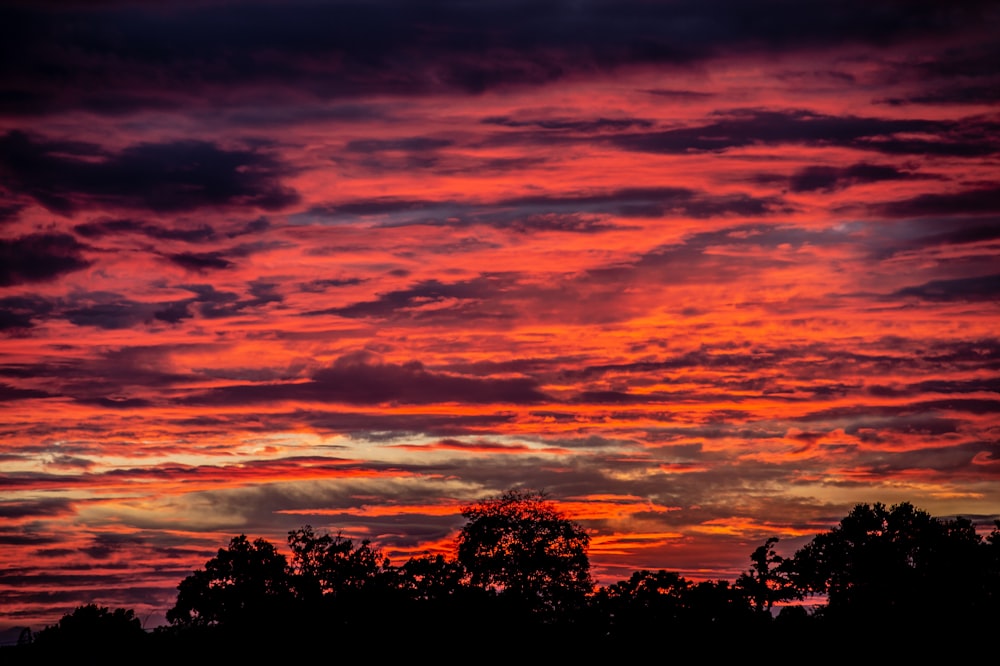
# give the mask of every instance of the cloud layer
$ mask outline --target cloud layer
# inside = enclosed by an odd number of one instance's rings
[[[276,541],[303,524],[375,540],[395,559],[451,549],[465,503],[520,485],[545,490],[590,531],[596,578],[610,583],[640,568],[668,568],[695,577],[735,577],[763,539],[776,535],[787,550],[840,519],[855,503],[908,501],[938,516],[965,515],[986,526],[1000,514],[1000,273],[998,17],[994,3],[841,2],[292,2],[8,2],[0,11],[0,479],[1,485],[0,628],[30,624],[37,630],[83,602],[130,607],[160,623],[181,579],[239,532]]]

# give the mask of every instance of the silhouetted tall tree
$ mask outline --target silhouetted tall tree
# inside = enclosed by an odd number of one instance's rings
[[[969,521],[961,518],[954,520],[939,520],[905,502],[888,507],[879,503],[857,505],[835,528],[819,535],[797,552],[789,564],[793,579],[802,592],[827,595],[828,602],[823,612],[830,618],[847,618],[861,622],[892,619],[908,621],[918,618],[947,618],[972,612],[984,605],[983,582],[988,576],[982,541]]]
[[[458,535],[458,562],[468,571],[472,585],[497,592],[503,598],[549,618],[555,618],[582,606],[586,596],[593,589],[588,554],[589,537],[583,528],[567,518],[540,492],[512,489],[498,497],[485,499],[463,509],[462,515],[469,520]]]
[[[244,534],[232,539],[227,549],[219,549],[217,556],[206,562],[205,568],[194,572],[179,584],[177,603],[166,613],[170,623],[204,625],[224,624],[233,625],[256,624],[281,615],[289,606],[292,600],[292,592],[286,559],[272,544],[260,538],[250,542]]]
[[[752,565],[750,570],[740,575],[734,585],[742,591],[758,614],[769,616],[774,603],[800,598],[802,594],[793,586],[787,571],[784,558],[776,554],[774,546],[780,539],[771,536],[751,554]]]

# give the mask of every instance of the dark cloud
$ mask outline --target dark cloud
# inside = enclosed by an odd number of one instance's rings
[[[902,231],[903,239],[886,241],[887,246],[878,257],[883,258],[899,252],[916,251],[943,246],[983,243],[1000,239],[1000,217],[959,216],[942,218],[936,217],[911,219],[905,217],[898,225]],[[881,228],[892,229],[883,224]]]
[[[789,180],[789,189],[794,192],[804,192],[821,190],[832,191],[845,188],[853,185],[912,178],[912,174],[898,169],[892,166],[864,163],[858,163],[845,168],[819,166],[807,167],[794,173]]]
[[[110,409],[131,409],[144,408],[153,405],[151,401],[139,398],[124,398],[103,397],[97,398],[78,399],[76,402]]]
[[[902,472],[917,470],[924,470],[942,478],[950,478],[955,475],[974,471],[977,475],[990,474],[988,470],[983,469],[984,465],[976,464],[977,457],[985,454],[988,460],[1000,460],[1000,445],[995,442],[969,442],[944,446],[939,446],[900,451],[871,450],[857,452],[856,457],[858,468],[870,474],[879,476],[892,475]]]
[[[0,225],[13,220],[17,218],[21,211],[25,208],[25,204],[13,203],[8,204],[6,203],[0,203]]]
[[[952,104],[956,105],[985,104],[996,105],[1000,100],[1000,85],[995,81],[985,83],[979,83],[951,85],[939,87],[924,93],[913,95],[903,98],[892,98],[886,101],[892,105],[915,104]]]
[[[216,290],[212,285],[176,285],[195,294],[190,298],[167,301],[137,301],[112,292],[85,292],[74,294],[72,298],[45,304],[45,313],[64,318],[74,324],[112,330],[131,328],[160,322],[174,324],[199,316],[205,319],[217,319],[241,315],[272,303],[283,301],[283,296],[276,291],[278,285],[264,281],[252,281],[247,286],[248,295],[241,295],[235,292]],[[27,317],[23,310],[15,316]],[[0,302],[0,321],[4,311]]]
[[[0,287],[27,283],[52,281],[62,275],[84,269],[91,265],[90,261],[84,258],[83,253],[87,248],[70,235],[57,233],[39,233],[12,239],[0,239]]]
[[[154,319],[170,324],[176,324],[193,316],[190,309],[191,301],[178,301],[165,304],[153,312]]]
[[[972,225],[955,224],[957,228],[924,237],[922,241],[928,245],[951,245],[991,241],[1000,238],[1000,218],[996,218],[995,221]]]
[[[281,107],[273,106],[253,105],[225,110],[229,125],[266,129],[277,127],[286,127],[300,124],[332,121],[339,123],[367,122],[374,120],[388,120],[392,118],[391,105],[381,102],[358,101],[339,104],[311,105],[306,104]],[[214,117],[219,112],[219,108],[209,112]]]
[[[926,400],[903,404],[857,404],[814,411],[792,419],[798,421],[828,421],[836,423],[851,435],[865,430],[876,433],[882,430],[893,432],[936,434],[957,432],[962,422],[959,418],[941,416],[939,412],[954,412],[960,414],[1000,414],[1000,400],[965,398],[948,398],[936,400]]]
[[[244,314],[247,310],[262,307],[268,304],[281,302],[284,298],[276,291],[278,284],[258,280],[249,283],[247,287],[250,298],[241,298],[236,292],[220,291],[208,284],[185,285],[181,287],[193,292],[198,296],[184,304],[197,304],[197,308],[202,317],[209,319],[217,319]]]
[[[35,296],[14,296],[0,299],[0,331],[8,330],[13,331],[31,328],[35,324],[34,320],[47,314],[52,311],[53,305],[46,299]]]
[[[938,368],[945,368],[953,366],[964,367],[972,367],[993,370],[1000,370],[1000,338],[984,338],[978,339],[935,343],[925,350],[921,349],[921,355],[925,355],[926,360],[934,364]]]
[[[171,228],[149,223],[145,223],[127,219],[113,219],[96,221],[75,225],[72,230],[82,236],[89,238],[102,238],[108,236],[117,236],[127,234],[138,234],[159,240],[176,240],[195,243],[210,240],[216,237],[215,231],[210,225],[203,223],[193,227],[177,228]]]
[[[387,225],[428,224],[456,226],[479,224],[522,231],[557,231],[590,233],[615,228],[601,217],[611,215],[623,218],[687,216],[697,218],[710,218],[730,215],[758,217],[789,210],[781,199],[773,197],[757,197],[746,194],[715,194],[681,187],[652,187],[648,188],[626,188],[604,192],[557,195],[537,195],[516,197],[480,203],[445,200],[403,199],[391,197],[361,200],[315,207],[309,213],[325,216],[382,216]]]
[[[993,274],[984,276],[936,280],[919,285],[904,288],[894,292],[892,296],[898,298],[914,297],[924,301],[943,302],[959,301],[972,302],[995,302],[1000,300],[1000,274]]]
[[[609,223],[599,215],[551,213],[535,214],[513,219],[504,226],[513,231],[527,233],[539,232],[586,233],[598,233],[614,229],[620,229],[621,225]]]
[[[430,371],[417,361],[402,364],[384,363],[367,354],[355,354],[342,357],[330,366],[315,372],[307,383],[238,385],[197,393],[182,401],[188,404],[222,404],[237,405],[267,402],[301,401],[327,403],[366,404],[398,403],[403,404],[428,404],[454,402],[530,404],[549,400],[538,388],[537,382],[529,378],[482,378],[447,374]]]
[[[559,196],[531,196],[514,198],[501,201],[499,205],[506,207],[513,206],[529,211],[554,211],[607,213],[627,217],[660,217],[677,215],[704,218],[726,215],[759,216],[782,210],[782,203],[779,199],[754,197],[746,194],[716,195],[683,188],[665,187],[650,188],[627,188],[606,193]]]
[[[578,361],[550,377],[547,382],[563,384],[584,381],[605,385],[619,383],[631,387],[674,382],[679,372],[685,379],[683,384],[696,383],[701,387],[688,393],[675,393],[672,400],[735,400],[747,393],[766,395],[771,399],[799,401],[830,398],[865,391],[861,382],[837,381],[837,377],[889,376],[913,372],[932,376],[937,373],[984,372],[1000,368],[1000,353],[996,341],[986,340],[935,344],[931,346],[892,340],[874,341],[872,351],[836,350],[825,344],[814,343],[798,345],[704,345],[698,349],[679,353],[664,353],[649,360],[614,364],[590,364]],[[878,385],[866,389],[872,395],[888,396],[919,395],[923,390]],[[989,390],[990,382],[956,381],[955,391],[961,393]],[[610,398],[623,391],[613,388]],[[531,372],[533,376],[547,376],[542,372]],[[774,372],[781,372],[779,377],[769,376]],[[928,384],[925,390],[933,391],[932,385]],[[878,349],[893,349],[879,353]]]
[[[881,217],[863,226],[871,259],[881,262],[897,257],[913,257],[915,253],[946,252],[964,257],[948,262],[957,268],[958,263],[964,264],[959,270],[963,273],[970,274],[986,272],[991,269],[991,244],[1000,238],[1000,215],[943,214],[912,217],[901,217],[893,215],[888,218]],[[878,213],[886,204],[880,204],[873,207]]]
[[[994,39],[981,42],[973,40],[953,45],[932,57],[895,61],[890,68],[889,78],[894,79],[904,79],[920,83],[919,91],[903,96],[891,98],[885,101],[893,105],[916,104],[950,105],[955,104],[994,104],[1000,99],[1000,69],[997,65],[1000,60],[1000,47]]]
[[[600,391],[582,391],[576,398],[577,402],[588,404],[644,404],[661,401],[662,396],[653,396],[645,394],[631,394],[623,391],[604,390]]]
[[[302,96],[327,98],[386,93],[403,94],[455,91],[476,93],[508,85],[532,85],[631,66],[685,66],[723,55],[751,55],[762,50],[782,52],[860,44],[876,48],[929,36],[940,38],[963,32],[987,43],[996,21],[988,3],[908,3],[903,9],[884,2],[803,3],[787,0],[746,3],[738,0],[684,1],[665,4],[628,0],[581,3],[562,1],[515,3],[494,1],[415,3],[382,1],[318,3],[301,0],[294,2],[180,3],[165,11],[144,10],[135,4],[5,6],[0,14],[0,110],[9,114],[37,114],[75,108],[113,116],[141,109],[167,109],[199,104],[207,98],[230,99],[220,91],[245,90],[248,100],[261,85],[285,85],[296,102]]]
[[[32,389],[27,389],[14,387],[7,384],[0,383],[0,402],[50,397],[52,395],[42,390]]]
[[[634,118],[599,118],[591,120],[582,120],[562,118],[540,119],[517,119],[506,116],[492,116],[482,119],[483,124],[487,124],[513,128],[533,128],[558,132],[569,132],[590,134],[605,131],[622,131],[635,128],[644,129],[653,127],[652,121]]]
[[[68,298],[50,300],[37,297],[10,297],[0,300],[0,330],[8,329],[14,332],[34,325],[34,319],[44,316],[62,318],[78,326],[88,326],[109,330],[118,330],[158,323],[176,324],[199,315],[205,319],[216,319],[241,315],[272,303],[280,303],[284,297],[277,291],[278,285],[267,281],[258,280],[247,283],[245,296],[232,291],[220,291],[208,284],[175,285],[193,293],[193,297],[167,301],[138,301],[114,292],[77,292]]]
[[[55,467],[72,470],[87,470],[95,466],[95,462],[89,459],[75,456],[65,455],[53,455],[50,460],[46,461],[46,468]]]
[[[415,152],[424,152],[433,151],[453,145],[452,140],[427,137],[409,137],[411,138],[387,139],[358,139],[349,141],[345,147],[347,151],[367,153],[390,151]]]
[[[438,170],[442,165],[448,163],[450,156],[442,150],[453,145],[452,139],[419,136],[388,139],[370,138],[350,140],[344,147],[344,151],[335,157],[333,161],[353,169],[359,168],[381,173],[389,171],[406,171],[432,169]]]
[[[721,152],[729,149],[758,145],[797,144],[826,147],[844,147],[890,154],[981,156],[1000,152],[996,124],[979,120],[966,122],[911,119],[889,119],[853,116],[835,116],[804,110],[777,111],[750,109],[716,113],[719,119],[706,125],[657,131],[624,133],[605,139],[623,150],[665,154],[684,154],[692,152]],[[899,138],[912,133],[933,135],[935,138]]]
[[[715,96],[715,94],[707,92],[683,90],[671,89],[648,89],[643,91],[648,94],[671,99],[707,99]]]
[[[201,273],[211,270],[223,270],[231,268],[235,266],[233,262],[226,258],[223,252],[214,251],[212,252],[185,252],[166,255],[166,258],[175,264],[190,271]]]
[[[24,531],[20,528],[4,527],[0,529],[0,544],[14,546],[39,546],[60,542],[56,537]],[[27,512],[22,513],[22,509],[33,504],[39,504],[43,505],[39,515],[46,516],[57,515],[59,512],[46,506],[44,502],[16,502],[6,506],[10,507],[10,517],[19,517],[35,515],[29,508]],[[0,509],[0,515],[4,515],[2,507]]]
[[[875,212],[890,217],[911,217],[953,215],[983,215],[1000,213],[1000,185],[993,184],[988,186],[946,193],[931,193],[874,206]]]
[[[951,394],[986,392],[1000,393],[1000,378],[981,378],[983,379],[951,380],[938,379],[919,382],[907,387],[911,394],[936,393]]]
[[[439,209],[449,209],[459,205],[455,202],[447,201],[437,201],[417,199],[404,199],[393,197],[375,197],[366,199],[319,206],[310,209],[309,213],[317,215],[333,216],[338,215],[360,216],[375,215],[382,215],[398,213],[419,213],[423,214],[427,211],[431,211]]]
[[[929,400],[917,403],[914,408],[922,410],[942,410],[981,415],[994,415],[1000,413],[1000,400],[964,398],[945,398],[947,399]]]
[[[0,517],[7,519],[18,519],[32,517],[48,517],[64,515],[72,511],[72,502],[62,499],[47,499],[43,500],[8,501],[0,502]]]
[[[63,317],[77,326],[89,326],[109,330],[116,330],[134,327],[150,319],[152,315],[149,305],[112,294],[90,294],[89,303],[78,307],[70,307],[62,312]]]
[[[234,238],[241,236],[258,234],[266,231],[271,228],[271,221],[267,218],[262,216],[245,223],[241,226],[227,232],[227,237]]]
[[[193,140],[136,144],[113,154],[93,144],[52,140],[13,129],[0,138],[0,171],[11,190],[31,197],[54,213],[71,214],[82,207],[107,206],[166,212],[192,211],[202,207],[253,206],[270,210],[284,208],[299,200],[294,191],[282,185],[280,178],[289,171],[270,155],[247,149],[227,150],[209,142]]]
[[[655,248],[637,257],[631,262],[588,270],[579,280],[591,289],[622,283],[639,283],[649,279],[661,284],[681,284],[701,282],[736,282],[767,267],[779,267],[789,265],[783,256],[786,251],[809,245],[834,246],[848,242],[849,237],[835,230],[810,230],[778,225],[750,224],[691,235],[680,242]],[[718,248],[729,248],[729,252],[720,256]],[[760,252],[782,248],[781,252]]]
[[[471,316],[477,313],[482,317],[511,316],[510,312],[495,309],[503,306],[498,305],[491,309],[480,309],[479,305],[484,301],[491,300],[513,286],[510,279],[499,276],[482,276],[477,278],[451,283],[443,283],[437,280],[426,280],[406,289],[392,291],[381,295],[376,300],[359,302],[343,307],[305,313],[309,315],[332,314],[349,318],[372,317],[407,317],[411,318],[453,316]],[[443,303],[453,303],[450,307],[442,308],[436,306]]]
[[[268,432],[299,427],[303,424],[321,433],[347,434],[365,441],[392,441],[425,435],[442,436],[459,436],[508,426],[517,419],[517,414],[511,411],[481,412],[473,414],[406,412],[395,411],[391,413],[377,412],[328,411],[303,408],[288,412],[269,412],[254,419],[248,423],[244,415],[201,416],[176,420],[175,424],[183,427],[221,433],[231,432],[235,429],[248,429]]]
[[[78,224],[73,227],[74,232],[87,238],[100,238],[111,235],[118,235],[130,233],[145,233],[145,225],[139,221],[124,219],[117,219],[113,220],[104,220]]]
[[[145,545],[145,541],[141,536],[120,534],[98,534],[93,537],[90,544],[80,548],[81,552],[93,559],[104,560],[124,551],[135,550]]]
[[[925,415],[907,415],[899,416],[873,417],[869,419],[862,417],[844,427],[844,432],[849,435],[857,436],[860,441],[870,443],[880,443],[888,441],[887,435],[907,434],[940,436],[958,432],[962,424],[961,420]]]
[[[299,284],[299,288],[303,291],[309,293],[321,293],[326,291],[331,288],[336,288],[348,286],[354,286],[367,281],[367,278],[350,277],[352,278],[333,278],[312,280],[306,283]]]
[[[278,293],[278,283],[271,282],[264,280],[255,280],[248,283],[248,291],[253,298],[247,299],[246,307],[259,307],[271,303],[278,303],[283,301],[283,296]]]

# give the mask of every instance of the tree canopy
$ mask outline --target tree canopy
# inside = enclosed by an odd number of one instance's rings
[[[93,604],[78,607],[71,613],[64,615],[57,624],[44,629],[34,636],[35,644],[43,648],[53,647],[66,648],[88,649],[97,647],[105,649],[110,646],[127,647],[138,642],[144,635],[140,621],[132,609],[117,608],[113,609]]]
[[[390,562],[379,549],[366,539],[356,548],[352,540],[341,535],[316,534],[311,526],[307,525],[288,534],[288,543],[292,553],[290,572],[295,590],[301,598],[313,599],[326,595],[340,595],[353,593],[380,585],[388,574]]]
[[[564,516],[542,492],[513,489],[497,497],[485,499],[464,508],[462,514],[467,520],[457,539],[457,559],[468,573],[472,584],[493,591],[509,600],[545,614],[559,614],[579,606],[593,589],[588,556],[589,536],[582,527]]]
[[[832,529],[818,534],[790,557],[777,555],[778,538],[768,538],[750,554],[751,568],[735,580],[689,580],[675,572],[638,570],[627,579],[595,589],[591,580],[587,532],[537,491],[511,490],[463,508],[466,523],[456,539],[456,556],[430,555],[412,557],[396,568],[373,543],[315,531],[308,525],[288,533],[289,560],[267,541],[240,535],[179,584],[176,605],[166,613],[172,625],[157,634],[162,645],[183,656],[203,645],[244,648],[249,655],[262,640],[284,641],[332,632],[360,647],[380,640],[391,630],[401,646],[416,641],[462,641],[474,648],[516,630],[522,639],[548,641],[554,658],[563,657],[566,643],[593,657],[585,646],[606,647],[609,655],[624,647],[654,647],[665,633],[738,653],[745,641],[766,638],[803,647],[842,638],[877,642],[887,628],[990,632],[1000,620],[1000,524],[984,539],[969,519],[937,519],[909,504],[857,506]],[[83,606],[40,633],[25,658],[58,648],[100,650],[113,643],[124,655],[145,638],[133,610]],[[782,604],[804,597],[816,610]]]
[[[217,556],[207,562],[204,569],[198,570],[179,583],[177,603],[167,614],[167,619],[173,623],[188,624],[239,624],[258,621],[265,617],[279,614],[287,605],[292,597],[287,560],[272,544],[260,538],[251,542],[244,534],[233,538],[227,548],[219,550]]]
[[[794,587],[788,573],[788,566],[784,558],[776,554],[774,545],[780,540],[776,537],[770,537],[751,554],[752,565],[750,570],[740,575],[735,583],[737,587],[743,590],[748,600],[757,612],[763,614],[770,614],[775,603],[801,598],[803,594]]]
[[[942,619],[988,612],[991,601],[987,583],[997,563],[989,561],[987,547],[969,520],[962,518],[949,520],[936,518],[906,502],[890,506],[859,504],[834,528],[815,537],[787,563],[792,582],[801,593],[825,595],[828,603],[823,610],[827,616],[865,621],[877,618],[910,621],[917,617]]]

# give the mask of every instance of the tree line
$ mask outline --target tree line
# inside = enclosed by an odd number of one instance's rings
[[[591,580],[587,532],[539,492],[516,489],[465,507],[453,559],[439,555],[414,557],[395,567],[375,544],[317,531],[307,525],[288,533],[289,558],[267,540],[240,535],[179,584],[176,603],[166,614],[170,624],[147,635],[132,610],[85,605],[34,635],[24,637],[16,656],[38,655],[59,650],[100,650],[105,656],[149,649],[165,654],[221,654],[287,645],[312,654],[331,641],[346,655],[450,646],[456,655],[486,646],[495,654],[517,655],[519,649],[550,650],[553,657],[593,655],[662,645],[663,640],[692,642],[718,652],[737,652],[757,644],[810,645],[827,642],[832,650],[845,649],[844,636],[859,644],[883,639],[887,632],[970,637],[966,643],[952,641],[951,650],[977,649],[977,631],[991,636],[1000,617],[1000,520],[985,538],[967,518],[939,519],[909,504],[859,504],[837,524],[786,558],[776,554],[777,538],[770,538],[751,553],[749,568],[735,580],[692,581],[670,570],[641,570],[613,584],[596,588]]]

